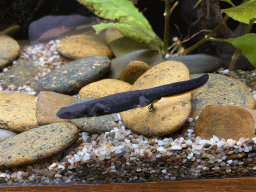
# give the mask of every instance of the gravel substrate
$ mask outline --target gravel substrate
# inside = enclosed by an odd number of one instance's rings
[[[220,139],[215,136],[210,140],[205,140],[194,135],[194,127],[196,119],[189,118],[187,124],[183,130],[173,135],[168,135],[164,137],[157,137],[147,138],[132,132],[124,126],[120,119],[116,123],[116,127],[112,131],[101,134],[89,134],[85,132],[80,133],[79,139],[71,146],[63,152],[39,162],[31,165],[1,170],[0,175],[0,183],[5,183],[9,184],[18,183],[49,183],[53,182],[58,183],[74,183],[78,182],[87,183],[137,182],[192,179],[215,178],[250,176],[254,176],[256,168],[256,137],[249,139],[242,138],[238,141]],[[48,43],[22,47],[20,57],[26,59],[34,59],[37,64],[44,67],[44,72],[37,75],[34,80],[36,80],[53,70],[64,64],[54,47],[59,40],[55,40]],[[252,92],[256,90],[256,86],[253,82],[256,74],[256,70],[247,72],[241,71],[231,72],[221,69],[216,73],[221,73],[241,80],[252,88]],[[0,91],[12,90],[29,94],[36,95],[36,94],[29,84],[22,87],[16,87],[10,86],[6,87],[0,86]],[[0,76],[9,69],[9,67],[4,69]]]

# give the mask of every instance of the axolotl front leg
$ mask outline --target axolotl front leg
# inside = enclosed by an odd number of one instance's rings
[[[110,109],[111,111],[111,109],[100,103],[96,103],[89,111],[86,116],[89,117],[91,117],[95,115],[104,114],[108,112]]]
[[[144,97],[145,96],[140,96],[139,99],[140,106],[143,107],[147,105],[150,105],[148,106],[149,112],[155,111],[154,110],[154,105],[153,104],[159,101],[159,99],[155,100],[152,102]]]

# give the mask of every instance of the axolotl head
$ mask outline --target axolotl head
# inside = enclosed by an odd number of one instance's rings
[[[56,115],[57,115],[57,117],[64,119],[70,119],[81,118],[87,116],[87,112],[88,114],[86,107],[82,106],[84,105],[78,104],[74,104],[76,105],[72,105],[67,107],[63,107],[58,111]]]

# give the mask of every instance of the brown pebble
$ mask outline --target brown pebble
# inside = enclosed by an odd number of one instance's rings
[[[131,84],[135,84],[133,83],[144,73],[148,70],[150,69],[150,67],[147,63],[140,61],[131,61],[125,68],[120,75],[119,79],[125,82],[127,82]]]
[[[204,139],[211,139],[213,135],[217,136],[220,139],[224,138],[225,140],[229,139],[238,140],[242,137],[251,139],[251,138],[255,137],[255,133],[254,122],[252,115],[246,110],[240,107],[234,106],[221,106],[207,105],[202,111],[198,119],[194,128],[194,133]]]
[[[152,146],[158,143],[154,140],[148,140],[148,142],[147,143]]]

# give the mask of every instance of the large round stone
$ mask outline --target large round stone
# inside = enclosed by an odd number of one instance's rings
[[[191,109],[191,94],[187,93],[180,96],[170,97],[161,98],[158,102],[154,104],[155,110],[151,112],[149,111],[148,107],[135,108],[127,111],[121,112],[121,118],[126,127],[139,134],[142,134],[148,136],[159,135],[163,135],[171,133],[177,131],[186,121],[190,113]],[[189,79],[189,72],[187,68],[183,63],[176,61],[165,61],[155,66],[142,75],[134,84],[131,90],[145,89],[176,82],[180,81],[184,81]]]

